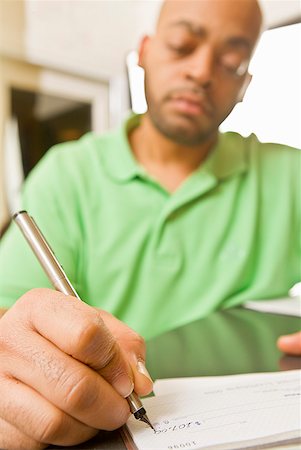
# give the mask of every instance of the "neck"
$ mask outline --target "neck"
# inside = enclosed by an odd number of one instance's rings
[[[173,141],[167,138],[163,135],[155,128],[147,115],[144,115],[141,120],[141,124],[130,133],[129,138],[130,144],[134,155],[136,159],[146,170],[155,179],[164,187],[171,192],[175,191],[189,175],[199,167],[206,158],[209,152],[214,145],[217,139],[217,134],[197,146],[184,146]]]

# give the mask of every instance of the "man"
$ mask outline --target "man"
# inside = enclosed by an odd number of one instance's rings
[[[300,155],[297,150],[277,145],[261,145],[254,136],[245,139],[234,133],[219,135],[218,127],[242,96],[249,80],[247,66],[261,29],[261,14],[256,0],[232,1],[188,1],[164,2],[155,36],[143,38],[140,50],[140,64],[145,70],[148,113],[141,117],[132,117],[121,131],[100,137],[89,135],[75,143],[67,144],[51,151],[30,176],[24,190],[24,207],[33,215],[51,244],[80,295],[89,306],[73,298],[45,289],[29,291],[33,287],[50,285],[17,229],[12,227],[4,237],[1,250],[0,306],[11,309],[0,319],[1,338],[0,387],[1,397],[0,448],[42,448],[51,443],[66,445],[82,441],[94,435],[99,428],[112,429],[125,421],[130,411],[124,399],[134,387],[139,396],[151,390],[151,382],[144,365],[144,348],[137,335],[103,310],[107,310],[147,338],[205,315],[218,308],[235,306],[248,299],[284,295],[299,278],[300,245],[296,231],[300,217],[299,190],[299,171]],[[15,300],[27,291],[14,305]]]

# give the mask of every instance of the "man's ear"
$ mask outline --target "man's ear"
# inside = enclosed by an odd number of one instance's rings
[[[244,81],[238,93],[237,98],[237,103],[242,102],[247,89],[248,88],[250,83],[252,80],[252,76],[248,71],[245,77]]]
[[[145,35],[140,42],[138,50],[138,65],[143,68],[144,68],[144,62],[143,64],[144,58],[144,57],[150,38],[148,35]]]

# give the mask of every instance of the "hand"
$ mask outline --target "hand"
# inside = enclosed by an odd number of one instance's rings
[[[133,388],[133,381],[137,382],[135,389],[139,396],[151,391],[151,382],[142,374],[137,373],[134,354],[144,359],[144,345],[140,338],[126,326],[109,315],[98,311],[75,298],[47,289],[38,289],[29,292],[20,298],[16,303],[0,320],[0,448],[8,450],[33,450],[45,448],[48,444],[61,445],[74,445],[93,437],[99,429],[111,430],[119,427],[126,422],[130,414],[128,403],[124,398],[130,394]],[[104,323],[102,315],[119,340],[115,339]],[[129,356],[130,364],[125,357]]]
[[[277,340],[277,345],[280,350],[285,353],[293,355],[300,355],[301,357],[301,331],[290,335],[282,336]]]
[[[145,366],[145,346],[143,338],[116,318],[111,314],[105,311],[97,309],[105,324],[117,342],[125,359],[131,366],[136,393],[141,396],[149,394],[152,390],[153,384],[152,380]]]

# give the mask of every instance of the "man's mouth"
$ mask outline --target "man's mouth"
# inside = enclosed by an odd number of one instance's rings
[[[212,107],[209,103],[204,97],[193,92],[185,91],[187,92],[182,92],[174,93],[169,96],[168,101],[173,107],[175,110],[184,114],[192,116],[211,115],[212,111]]]

